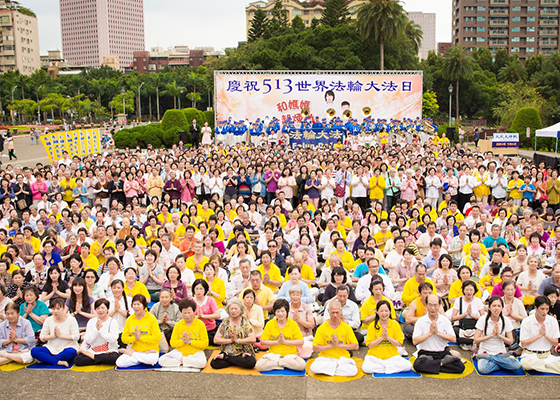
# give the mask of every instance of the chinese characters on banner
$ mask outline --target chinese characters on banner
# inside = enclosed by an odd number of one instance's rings
[[[344,111],[349,110],[354,118],[362,120],[362,110],[366,107],[371,108],[371,119],[400,119],[421,117],[422,103],[422,72],[400,73],[357,72],[353,73],[322,72],[244,71],[227,72],[215,71],[216,120],[253,120],[276,117],[282,121],[290,119],[297,123],[302,121],[301,110],[309,110],[310,115],[321,118],[342,117]]]
[[[87,130],[79,130],[63,132],[54,132],[40,137],[50,162],[61,159],[63,151],[68,151],[70,159],[75,156],[80,157],[91,154],[99,153],[101,148],[99,129],[91,129]]]
[[[494,133],[492,141],[492,148],[515,148],[519,147],[519,133]]]

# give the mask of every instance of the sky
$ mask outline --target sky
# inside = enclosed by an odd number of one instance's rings
[[[218,50],[228,47],[236,47],[238,42],[246,40],[245,25],[245,8],[252,0],[144,0],[145,17],[146,49],[159,46],[165,48],[181,45],[185,45],[192,48],[197,47],[210,46]],[[61,40],[59,6],[59,0],[20,0],[21,4],[33,10],[38,15],[41,54],[46,54],[48,50],[62,49]],[[451,42],[451,0],[407,0],[402,2],[406,11],[436,12],[436,42]]]

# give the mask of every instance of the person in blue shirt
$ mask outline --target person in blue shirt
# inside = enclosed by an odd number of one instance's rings
[[[490,259],[492,257],[494,250],[498,249],[499,244],[505,244],[507,247],[507,241],[502,237],[500,235],[501,230],[499,225],[495,224],[491,228],[491,236],[487,236],[482,242],[488,251]]]
[[[367,266],[367,262],[371,259],[375,257],[375,250],[368,246],[365,250],[365,258],[364,262],[358,265],[355,269],[352,275],[352,282],[356,282],[363,276],[369,274],[369,270]],[[382,275],[386,275],[386,272],[380,264],[378,274]]]
[[[531,177],[532,176],[528,175],[524,177],[524,181],[525,183],[520,187],[520,191],[524,194],[522,194],[523,198],[528,198],[531,206],[532,206],[533,201],[536,190],[535,186],[531,183]]]
[[[300,279],[301,277],[300,267],[296,265],[292,265],[288,270],[290,280],[283,283],[277,295],[277,299],[284,299],[290,302],[289,289],[293,286],[299,286],[302,290],[302,294],[301,301],[308,304],[314,302],[314,298],[307,284]]]
[[[28,286],[23,290],[23,295],[25,302],[20,305],[19,310],[20,315],[31,323],[34,332],[41,330],[44,322],[49,315],[49,310],[46,304],[39,300],[39,290],[34,286]]]

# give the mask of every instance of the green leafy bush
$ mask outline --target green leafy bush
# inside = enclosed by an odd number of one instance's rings
[[[203,126],[203,125],[206,120],[204,115],[201,111],[194,108],[186,108],[182,110],[186,118],[187,123],[187,127],[192,124],[192,119],[196,119],[197,123],[199,126]]]
[[[166,111],[162,119],[161,124],[162,129],[165,131],[169,130],[171,128],[175,127],[183,129],[188,125],[188,122],[183,111],[174,109],[171,109]]]
[[[534,107],[525,107],[519,109],[516,114],[511,126],[508,130],[510,132],[515,132],[519,133],[520,147],[524,147],[533,148],[535,141],[535,131],[542,128],[542,122],[538,110]],[[537,148],[540,146],[548,146],[547,141],[554,140],[547,138],[539,138],[537,144]],[[528,126],[531,130],[531,134],[529,140],[526,136],[526,129]]]
[[[208,124],[211,128],[213,132],[215,128],[215,122],[214,124],[215,119],[214,115],[214,111],[203,111],[204,119],[205,117],[205,122],[208,122]]]
[[[170,148],[175,144],[179,144],[179,136],[178,132],[183,129],[181,129],[177,127],[173,127],[169,129],[168,129],[163,132],[163,143],[165,147]]]

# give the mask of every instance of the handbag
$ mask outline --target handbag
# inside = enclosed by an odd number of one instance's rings
[[[17,205],[18,209],[22,210],[27,208],[28,206],[26,201],[24,200],[26,199],[19,199],[21,200],[17,200]]]
[[[477,320],[472,318],[464,318],[460,320],[459,321],[459,326],[460,330],[466,331],[470,331],[475,329],[476,327]],[[460,309],[459,314],[463,314],[462,313],[463,298],[461,298],[460,303]],[[466,332],[469,333],[471,332]]]
[[[334,195],[337,197],[344,197],[345,195],[346,183],[346,179],[344,179],[344,184],[342,187],[340,184],[336,184],[334,192]],[[345,171],[343,178],[347,177],[346,176],[346,173]]]

